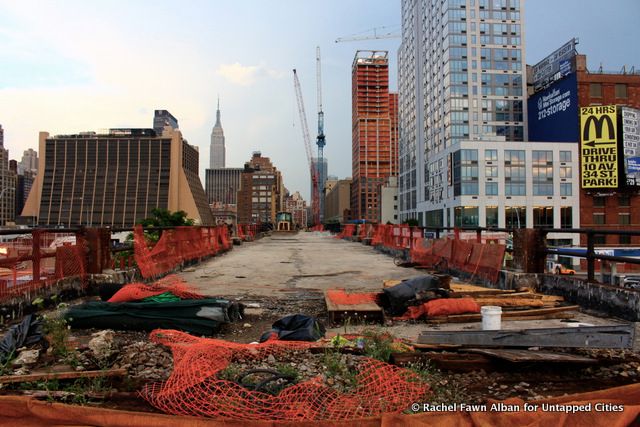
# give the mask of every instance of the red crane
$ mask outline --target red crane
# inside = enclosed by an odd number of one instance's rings
[[[312,198],[311,203],[312,213],[311,226],[320,225],[320,218],[318,186],[318,175],[317,168],[314,167],[312,157],[311,141],[309,132],[300,83],[295,69],[293,69],[295,91],[303,136],[307,158],[309,165],[310,173],[312,184]]]

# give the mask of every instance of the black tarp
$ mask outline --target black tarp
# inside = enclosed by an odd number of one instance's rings
[[[42,338],[42,323],[33,315],[29,314],[18,324],[11,326],[2,338],[0,342],[0,364],[5,362],[14,355],[16,349],[26,345],[31,345],[39,342]]]
[[[325,329],[323,325],[318,322],[316,318],[310,316],[299,314],[283,317],[272,325],[272,329],[264,333],[259,340],[262,342],[268,340],[273,333],[277,334],[279,340],[296,341],[316,341],[325,336]]]
[[[175,329],[198,335],[209,336],[217,332],[222,324],[238,320],[241,316],[241,306],[237,303],[228,300],[213,299],[185,300],[170,302],[127,302],[123,303],[89,302],[69,309],[65,317],[73,328],[87,329],[92,328],[102,329],[150,331],[156,329]]]
[[[383,289],[384,294],[383,305],[391,314],[397,315],[401,315],[405,313],[407,308],[411,301],[416,299],[417,295],[422,292],[439,290],[441,283],[439,277],[432,275],[424,275],[404,280],[397,285]]]

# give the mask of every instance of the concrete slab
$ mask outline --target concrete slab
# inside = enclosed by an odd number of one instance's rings
[[[375,291],[381,290],[384,279],[404,279],[424,274],[418,270],[396,266],[391,257],[376,252],[373,248],[361,244],[332,238],[315,233],[300,232],[294,236],[282,235],[267,237],[254,242],[246,242],[241,246],[235,246],[232,251],[204,262],[195,267],[195,271],[184,271],[179,274],[184,280],[193,285],[200,291],[209,295],[237,296],[242,295],[263,296],[300,297],[338,287],[342,287],[350,290]]]

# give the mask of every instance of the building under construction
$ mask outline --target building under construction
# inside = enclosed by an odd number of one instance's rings
[[[380,188],[390,176],[398,176],[398,153],[397,94],[389,94],[388,61],[388,51],[357,51],[354,60],[352,68],[352,168],[353,180],[351,190],[351,218],[379,223]]]

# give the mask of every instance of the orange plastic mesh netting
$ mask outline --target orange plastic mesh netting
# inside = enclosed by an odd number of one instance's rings
[[[372,303],[376,303],[379,297],[379,293],[348,293],[343,289],[332,289],[325,292],[326,297],[335,304],[344,305],[352,305]]]
[[[154,406],[170,414],[213,417],[224,419],[263,420],[340,420],[374,416],[386,413],[400,413],[412,402],[421,401],[429,392],[429,387],[414,372],[368,358],[361,366],[356,378],[357,385],[351,393],[341,393],[323,383],[319,377],[286,388],[276,395],[248,390],[235,382],[219,379],[217,374],[228,366],[232,360],[263,360],[272,355],[277,358],[291,351],[302,351],[318,344],[307,342],[269,341],[259,344],[241,344],[220,340],[195,337],[185,333],[171,330],[156,330],[150,335],[151,340],[169,347],[173,353],[174,368],[169,380],[146,387],[140,393]]]
[[[175,275],[169,275],[151,284],[139,283],[131,283],[124,286],[107,301],[113,303],[135,301],[169,292],[183,299],[202,299],[206,297],[199,293],[179,277]]]

